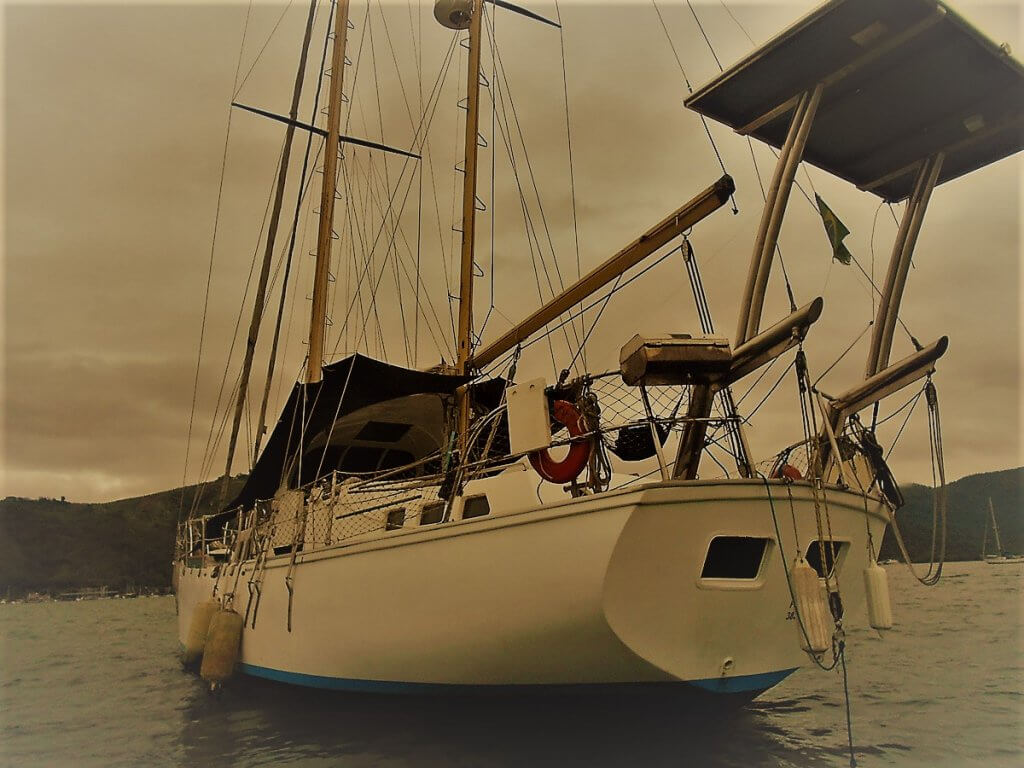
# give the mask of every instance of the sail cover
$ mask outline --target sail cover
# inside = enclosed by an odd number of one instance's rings
[[[1019,151],[1024,143],[1024,70],[1020,63],[937,0],[834,0],[817,9],[686,99],[687,107],[778,148],[783,144],[797,97],[820,82],[825,85],[803,157],[807,161],[889,201],[903,200],[911,193],[917,171],[926,158],[940,151],[946,153],[938,183],[951,180]]]
[[[438,416],[442,398],[450,398],[459,386],[470,380],[466,377],[411,370],[355,354],[323,368],[322,382],[295,385],[279,419],[247,481],[238,496],[225,509],[232,509],[272,497],[284,482],[308,481],[335,468],[334,457],[325,465],[323,458],[343,433],[352,436],[342,448],[360,463],[356,471],[371,471],[387,459],[387,451],[409,460],[420,457],[413,451],[395,449],[412,430],[435,432],[433,449],[445,441],[441,432],[443,421]],[[504,380],[494,379],[474,388],[474,396],[481,400],[497,400]],[[300,479],[296,472],[299,456],[310,457],[309,466],[304,468]],[[336,427],[348,418],[347,432]]]

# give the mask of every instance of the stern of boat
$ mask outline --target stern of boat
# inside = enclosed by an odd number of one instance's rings
[[[753,480],[669,482],[648,486],[623,530],[610,560],[603,591],[603,608],[610,627],[631,651],[674,678],[719,694],[759,694],[810,661],[800,646],[799,628],[786,574],[799,552],[822,574],[822,553],[834,587],[837,582],[846,622],[863,620],[865,596],[862,572],[868,566],[868,530],[877,548],[887,520],[880,500],[830,486],[816,491],[809,483]],[[819,548],[819,529],[836,544]]]

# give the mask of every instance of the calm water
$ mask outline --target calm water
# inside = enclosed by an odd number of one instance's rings
[[[704,715],[651,702],[537,701],[515,704],[486,700],[463,703],[432,699],[391,699],[300,691],[271,684],[247,683],[214,698],[177,664],[173,598],[0,605],[0,763],[12,766],[307,766],[515,766],[554,765],[749,766],[847,766],[848,761],[841,679],[837,674],[804,669],[734,716]],[[899,626],[880,639],[874,631],[850,628],[848,650],[854,738],[859,766],[1024,765],[1024,648],[1021,640],[1023,566],[948,565],[943,583],[930,590],[913,583],[902,567],[889,566]]]

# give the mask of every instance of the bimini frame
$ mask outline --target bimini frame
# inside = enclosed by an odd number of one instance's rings
[[[947,346],[945,338],[926,346],[894,364],[888,364],[911,259],[934,187],[1019,151],[1024,144],[1024,67],[938,0],[831,0],[725,71],[686,100],[687,107],[780,149],[756,235],[736,331],[737,347],[758,334],[765,295],[781,225],[798,166],[803,159],[890,202],[907,199],[875,317],[863,382],[833,400],[829,422],[838,430],[849,415],[931,372]],[[685,434],[681,445],[691,445],[694,436]]]

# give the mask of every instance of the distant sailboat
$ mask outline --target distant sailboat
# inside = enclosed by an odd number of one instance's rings
[[[997,553],[988,555],[987,550],[988,532],[989,528],[987,518],[986,521],[985,534],[983,539],[982,554],[982,559],[990,564],[1020,563],[1024,562],[1024,555],[1007,555],[1002,545],[1000,537],[999,530],[992,503],[991,498],[988,498],[988,507],[995,539]]]

